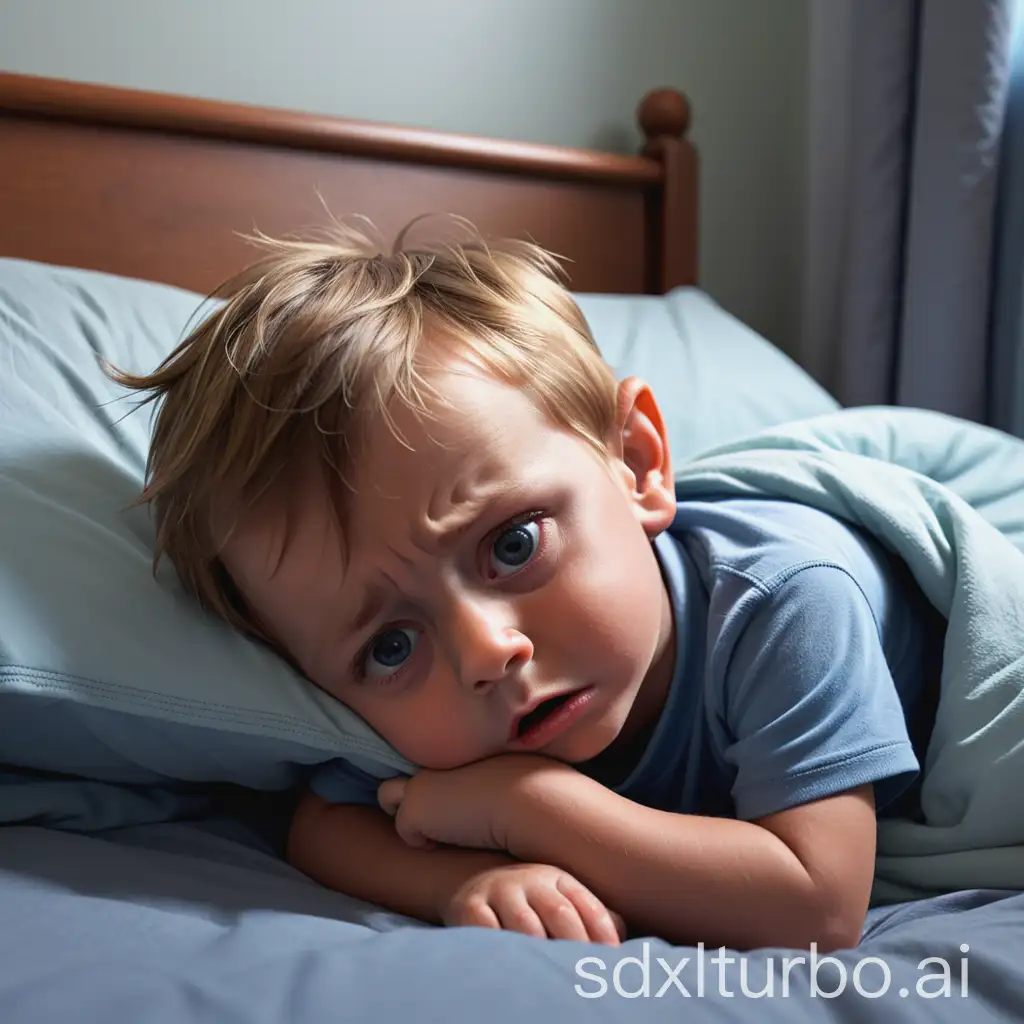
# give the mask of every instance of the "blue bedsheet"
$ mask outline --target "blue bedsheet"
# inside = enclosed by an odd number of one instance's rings
[[[715,951],[675,948],[637,937],[618,949],[473,929],[439,929],[322,890],[283,863],[266,835],[234,819],[202,823],[160,823],[88,834],[30,826],[0,827],[0,1021],[8,1024],[326,1024],[353,1021],[427,1024],[485,1020],[490,1024],[663,1021],[819,1022],[823,1021],[990,1022],[1020,1019],[1024,986],[1024,895],[994,891],[966,892],[872,911],[861,947],[817,964],[794,962],[784,989],[786,951],[768,950],[720,962]],[[758,997],[770,975],[774,989]]]

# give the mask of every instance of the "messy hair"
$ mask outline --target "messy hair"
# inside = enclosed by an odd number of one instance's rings
[[[408,224],[388,252],[369,222],[336,223],[319,239],[273,239],[261,234],[250,238],[266,253],[212,293],[220,302],[150,375],[138,375],[110,368],[117,383],[143,394],[142,404],[159,400],[140,503],[150,503],[156,518],[155,566],[166,554],[188,592],[207,609],[246,633],[274,644],[239,594],[218,555],[231,524],[224,525],[223,509],[229,507],[235,517],[258,499],[301,454],[329,477],[336,507],[345,503],[346,488],[333,485],[348,480],[370,425],[389,418],[393,403],[424,411],[430,379],[424,374],[425,336],[442,338],[496,377],[524,390],[551,419],[603,452],[615,419],[616,377],[600,355],[582,313],[562,282],[558,259],[539,246],[520,241],[489,243],[473,231],[467,240],[407,245]]]

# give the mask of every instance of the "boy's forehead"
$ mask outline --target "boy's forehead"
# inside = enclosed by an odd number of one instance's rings
[[[353,464],[354,501],[363,495],[381,496],[395,488],[386,486],[394,482],[404,483],[427,472],[452,474],[472,466],[474,461],[514,460],[515,453],[530,436],[554,427],[523,391],[513,385],[497,380],[470,363],[456,363],[433,374],[423,411],[393,399],[385,416],[376,417],[370,426]]]
[[[323,553],[340,527],[356,548],[387,526],[395,528],[424,514],[439,514],[445,506],[478,498],[502,481],[513,484],[516,444],[525,439],[524,409],[502,408],[493,395],[478,404],[466,401],[479,383],[464,377],[445,389],[448,402],[425,417],[403,406],[389,410],[390,422],[380,418],[369,427],[353,459],[344,472],[344,480],[325,470],[321,456],[309,451],[297,452],[284,474],[262,494],[257,504],[234,514],[230,550],[245,553],[247,563],[257,551],[260,574],[273,575],[282,568],[285,553]]]
[[[435,547],[439,536],[477,514],[495,497],[527,493],[540,477],[561,476],[568,468],[566,447],[575,441],[556,427],[522,390],[500,381],[472,363],[456,363],[433,374],[434,401],[429,401],[426,415],[393,401],[387,417],[371,422],[345,471],[345,481],[324,473],[321,458],[308,452],[293,462],[287,473],[236,529],[234,547],[225,562],[249,578],[237,581],[243,586],[277,584],[289,589],[303,586],[306,576],[329,568],[338,586],[346,576],[345,591],[361,574],[351,574],[352,564],[383,548]]]

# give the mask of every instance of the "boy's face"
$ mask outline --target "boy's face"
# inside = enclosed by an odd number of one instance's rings
[[[503,752],[534,751],[572,763],[591,759],[620,737],[625,741],[653,722],[664,699],[674,663],[674,629],[669,602],[650,540],[670,523],[676,509],[665,432],[652,397],[641,381],[620,384],[620,420],[611,458],[605,462],[582,440],[553,424],[523,393],[466,364],[452,364],[433,381],[449,403],[422,422],[405,410],[394,415],[407,449],[382,422],[373,430],[354,482],[343,560],[325,493],[312,483],[283,497],[288,501],[288,544],[281,550],[283,516],[265,512],[238,534],[223,559],[243,593],[312,680],[354,710],[410,761],[427,768],[450,768]]]

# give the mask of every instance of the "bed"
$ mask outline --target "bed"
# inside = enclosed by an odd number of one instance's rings
[[[637,936],[616,950],[483,930],[434,928],[324,890],[282,860],[283,831],[303,772],[328,757],[368,749],[359,725],[270,656],[197,612],[165,568],[153,576],[149,519],[131,504],[144,476],[149,420],[127,409],[100,370],[97,357],[148,370],[176,343],[219,283],[251,257],[244,232],[298,233],[339,214],[363,213],[388,235],[416,213],[456,212],[487,233],[531,238],[564,256],[572,287],[610,363],[654,380],[668,416],[673,455],[680,462],[749,433],[837,411],[837,403],[775,347],[722,309],[699,284],[699,168],[686,97],[671,89],[654,90],[637,107],[645,144],[638,155],[615,155],[439,133],[25,76],[0,75],[0,737],[0,1019],[6,1024],[137,1022],[141,1024],[317,1024],[336,1020],[673,1021],[692,1011],[704,1020],[1013,1020],[1023,1013],[1024,898],[1014,888],[974,888],[875,906],[860,946],[827,959],[777,949],[739,955]]]

